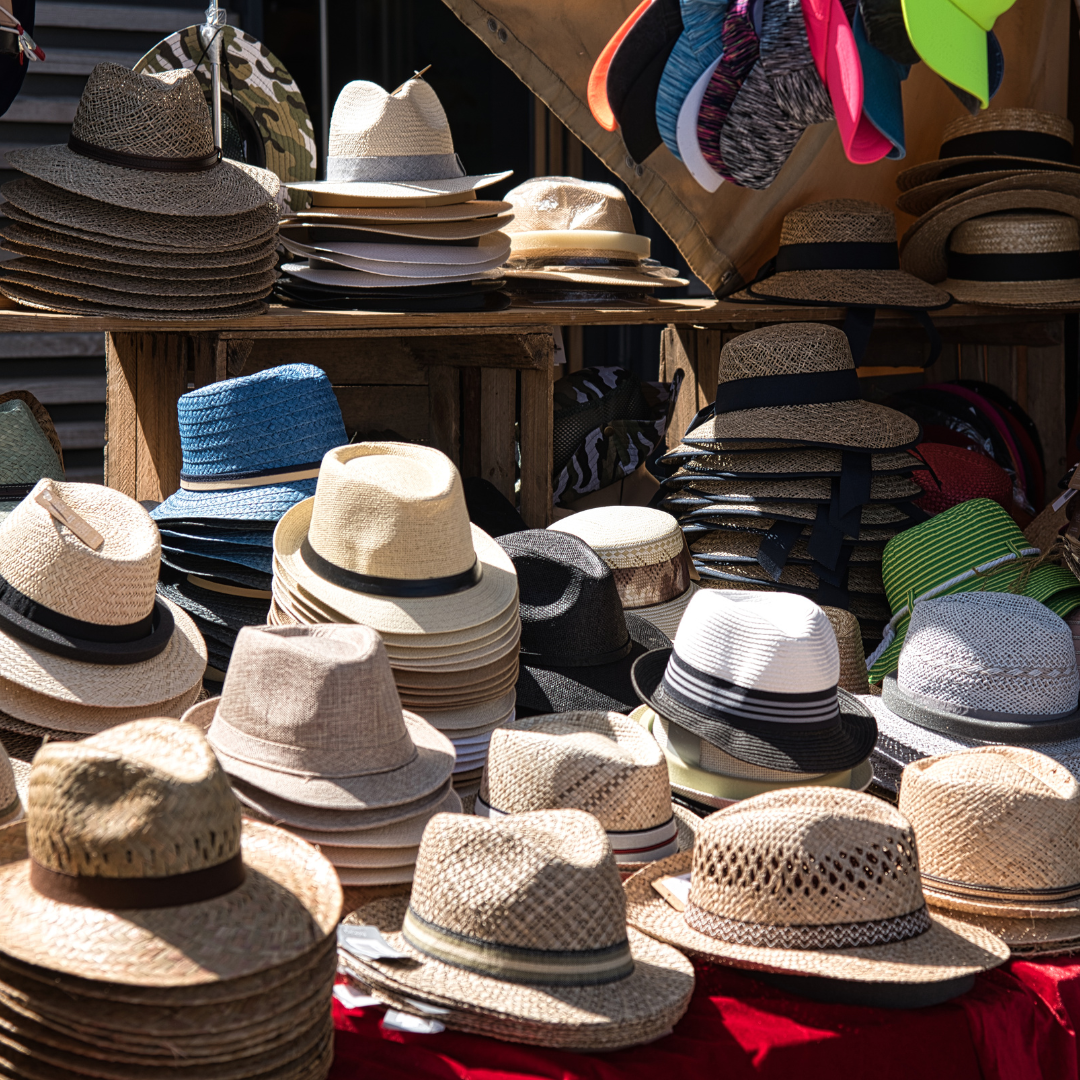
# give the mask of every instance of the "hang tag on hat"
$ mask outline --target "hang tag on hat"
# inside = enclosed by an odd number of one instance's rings
[[[80,540],[94,551],[100,550],[104,543],[104,537],[65,504],[50,486],[46,486],[33,498],[36,503],[46,509],[55,520],[66,527]]]
[[[408,1004],[424,1014],[430,1016],[441,1016],[450,1015],[451,1010],[426,1002],[406,997],[403,1000]]]
[[[1073,497],[1080,488],[1080,466],[1073,473],[1066,490],[1056,499],[1052,505],[1055,512],[1060,511]]]
[[[355,1009],[373,1006],[380,1006],[386,1004],[379,998],[343,983],[334,985],[333,994],[334,998],[344,1007],[348,1009]]]
[[[417,1016],[394,1009],[388,1009],[382,1021],[384,1027],[394,1030],[417,1034],[436,1034],[446,1030],[445,1025],[435,1019]]]
[[[654,890],[662,896],[672,908],[680,912],[685,910],[689,897],[691,878],[690,871],[683,874],[666,876],[655,880],[651,883]]]
[[[342,925],[337,928],[338,946],[359,959],[410,959],[409,955],[394,948],[386,941],[375,926]]]

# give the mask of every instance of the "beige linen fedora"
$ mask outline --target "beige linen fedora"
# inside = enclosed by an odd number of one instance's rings
[[[1080,951],[1080,785],[1066,767],[1029,747],[984,746],[914,761],[903,769],[899,806],[915,830],[921,856],[924,893],[930,906],[952,917],[993,931],[1015,950],[1029,954]]]
[[[594,815],[606,831],[620,872],[625,875],[648,863],[691,848],[700,818],[672,804],[666,762],[655,742],[633,721],[618,713],[574,712],[516,719],[493,733],[473,813],[490,818],[538,810],[579,809]]]
[[[190,616],[155,593],[160,557],[160,535],[145,509],[127,495],[99,485],[64,483],[43,479],[0,525],[0,667],[4,680],[59,702],[61,706],[116,708],[136,707],[182,696],[200,683],[206,663],[206,647]],[[9,708],[0,687],[0,708],[18,715],[17,707]]]
[[[922,891],[915,839],[910,824],[894,807],[869,795],[837,789],[811,788],[763,794],[714,814],[700,825],[693,852],[680,853],[644,869],[626,883],[629,924],[700,958],[751,970],[844,981],[850,985],[832,985],[832,1000],[902,1006],[935,1004],[967,990],[975,973],[997,966],[1009,957],[1008,947],[987,931],[928,913]],[[689,893],[680,911],[652,886],[659,879],[689,872]],[[814,994],[822,984],[788,979],[786,987]]]
[[[487,624],[504,619],[517,601],[517,580],[513,564],[497,543],[469,521],[460,475],[448,457],[435,449],[406,443],[368,442],[332,449],[323,458],[315,496],[291,508],[280,520],[274,532],[274,554],[298,586],[349,619],[382,631],[405,635],[454,634],[467,641],[490,632]]]
[[[31,770],[25,822],[0,830],[0,950],[19,961],[68,976],[141,988],[181,988],[247,977],[307,955],[332,932],[340,913],[341,891],[332,867],[314,848],[280,830],[255,823],[241,825],[240,810],[223,769],[203,736],[194,727],[175,720],[149,719],[124,725],[81,742],[45,744]]]
[[[561,1049],[610,1050],[648,1042],[666,1033],[685,1012],[694,984],[693,968],[676,950],[626,927],[626,904],[616,864],[604,830],[595,818],[579,810],[550,810],[488,820],[466,815],[440,815],[431,821],[421,843],[411,896],[376,901],[349,915],[344,926],[374,925],[403,959],[364,959],[343,948],[339,955],[344,967],[371,987],[373,993],[407,1012],[423,1013],[423,1002],[451,1010],[439,1019],[449,1027],[503,1039]]]
[[[675,635],[682,615],[696,590],[698,577],[677,520],[666,512],[647,507],[627,506],[604,506],[581,511],[550,525],[549,529],[571,533],[585,541],[612,570],[624,610],[631,610],[671,638]]]

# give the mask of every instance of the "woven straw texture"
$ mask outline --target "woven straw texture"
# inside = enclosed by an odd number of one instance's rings
[[[831,606],[821,606],[831,623],[836,636],[840,659],[840,672],[838,686],[852,694],[868,694],[869,690],[861,630],[857,618],[849,611]]]
[[[63,480],[64,472],[55,431],[48,414],[29,394],[36,410],[24,400],[14,397],[0,401],[0,483],[9,484],[34,483],[46,477],[59,481]],[[48,427],[43,427],[35,412],[42,416]],[[0,510],[13,509],[0,502]]]
[[[113,316],[123,319],[135,319],[147,321],[175,322],[178,317],[176,310],[168,308],[133,308],[71,298],[8,281],[0,281],[0,293],[24,307],[58,313],[94,316]],[[184,311],[183,319],[202,321],[206,320],[233,319],[265,314],[268,309],[263,301],[253,300],[231,306],[220,307],[206,310]]]
[[[722,576],[775,584],[781,588],[816,591],[822,586],[822,579],[809,567],[797,565],[785,565],[778,580],[774,578],[765,570],[756,564],[744,563],[725,563],[715,560],[702,567],[703,578]],[[847,573],[846,586],[851,592],[869,595],[884,595],[884,590],[880,570],[873,566],[852,566]]]
[[[793,448],[762,452],[708,454],[697,448],[684,444],[665,457],[665,461],[676,461],[676,454],[687,455],[683,467],[687,473],[700,474],[726,479],[748,479],[804,477],[837,477],[841,475],[842,455],[839,451],[813,448],[801,449]],[[918,465],[909,453],[902,453],[877,453],[869,455],[872,471],[878,474],[907,473]]]
[[[586,181],[569,177],[543,177],[527,181],[508,192],[506,198],[513,208],[514,220],[506,231],[512,234],[526,232],[585,230],[632,234],[636,233],[632,216],[624,194],[613,185]],[[515,242],[514,251],[528,250],[527,242]]]
[[[707,522],[702,524],[687,522],[684,527],[687,537],[695,543],[702,541],[717,533],[749,533],[758,538],[771,531],[777,518],[764,517],[740,512],[736,514],[709,514]],[[879,545],[885,543],[898,533],[896,529],[862,527],[858,538],[849,538],[849,542],[857,549],[863,545]],[[799,544],[812,535],[812,527],[808,525],[801,530]]]
[[[726,517],[744,516],[748,518],[815,522],[819,503],[813,502],[789,502],[749,499],[744,502],[705,501],[699,500],[693,503],[689,521],[702,521],[710,525]],[[910,523],[910,517],[904,510],[890,503],[864,504],[861,509],[860,526],[868,526]],[[869,531],[860,527],[859,538],[865,538]],[[667,503],[674,504],[676,499],[667,499]]]
[[[629,923],[696,956],[738,967],[873,982],[912,983],[936,982],[994,967],[1008,958],[1008,949],[990,933],[937,917],[926,918],[914,837],[909,823],[895,808],[870,796],[834,788],[809,788],[763,794],[710,816],[701,826],[693,854],[675,855],[640,872],[626,883]],[[651,886],[658,877],[691,871],[688,912],[676,912]],[[804,940],[802,949],[781,943]],[[703,928],[695,930],[686,915]]]
[[[698,561],[707,565],[713,562],[757,561],[757,554],[762,541],[762,533],[727,529],[719,529],[696,538],[691,545],[691,552]],[[851,543],[849,561],[853,563],[869,563],[880,564],[883,556],[884,545],[865,543]],[[814,562],[808,546],[809,540],[800,536],[796,541],[788,557],[787,565]]]
[[[585,541],[612,569],[650,566],[662,563],[677,557],[685,545],[677,522],[670,515],[647,507],[627,506],[605,506],[579,512],[555,523],[548,528],[576,535]]]
[[[668,487],[685,490],[689,494],[708,496],[724,502],[742,500],[755,501],[767,499],[829,502],[832,495],[831,478],[769,479],[741,479],[737,480],[706,478],[687,472],[678,472],[667,483]],[[886,476],[872,478],[869,502],[889,502],[914,498],[922,494],[922,488],[915,482],[903,477]]]

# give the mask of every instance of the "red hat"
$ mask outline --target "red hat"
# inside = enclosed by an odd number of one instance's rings
[[[920,443],[913,452],[929,466],[913,472],[913,478],[925,493],[915,503],[930,514],[937,514],[957,504],[976,498],[988,498],[998,503],[1011,513],[1013,509],[1013,483],[1006,471],[989,457],[976,451],[951,445],[936,443]]]

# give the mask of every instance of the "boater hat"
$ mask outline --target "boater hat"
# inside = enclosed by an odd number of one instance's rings
[[[426,1002],[451,1010],[439,1020],[452,1028],[550,1048],[600,1051],[647,1043],[669,1031],[686,1010],[695,981],[690,963],[674,949],[626,927],[626,903],[616,863],[603,828],[593,816],[578,810],[551,810],[489,820],[467,815],[439,815],[429,823],[421,843],[411,896],[368,903],[348,917],[342,930],[346,943],[349,926],[375,926],[401,959],[366,959],[351,952],[347,944],[338,952],[343,967],[400,1010],[423,1014]]]
[[[0,395],[0,521],[4,520],[41,478],[48,478],[59,481],[64,479],[62,450],[49,414],[32,395],[25,391]]]
[[[281,183],[272,172],[221,158],[220,150],[214,148],[208,107],[197,77],[188,69],[143,76],[114,63],[100,63],[92,70],[81,97],[67,144],[10,151],[8,165],[56,187],[109,205],[150,214],[192,218],[243,214],[273,204]],[[91,228],[95,219],[90,215],[81,227]]]
[[[273,827],[241,822],[240,807],[210,746],[195,728],[179,721],[151,719],[130,723],[80,742],[48,743],[38,752],[30,775],[26,821],[0,831],[0,895],[5,916],[0,927],[0,947],[7,956],[59,974],[126,986],[182,988],[241,978],[295,961],[316,949],[333,929],[340,914],[341,890],[332,867],[313,847]]]
[[[811,788],[762,794],[712,815],[700,825],[693,852],[681,853],[642,870],[625,884],[629,924],[700,959],[762,972],[796,976],[779,982],[784,989],[828,1001],[902,1008],[935,1005],[971,988],[975,974],[1007,961],[1010,950],[990,932],[927,912],[922,890],[916,839],[905,816],[884,801],[853,791]],[[680,911],[653,887],[658,879],[689,873],[689,891]]]

